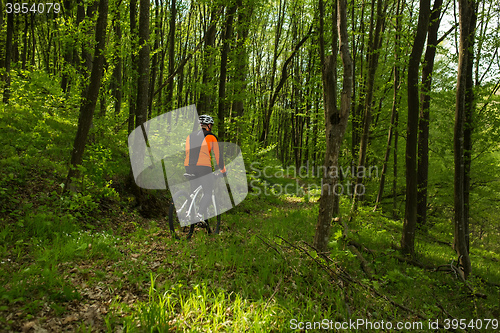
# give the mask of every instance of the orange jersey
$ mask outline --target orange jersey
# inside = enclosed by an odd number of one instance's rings
[[[217,163],[214,169],[219,169],[223,172],[225,172],[225,166],[223,161],[222,152],[219,148],[217,137],[212,133],[204,129],[197,131],[190,134],[186,139],[186,156],[184,164],[186,166],[205,166],[212,167],[212,162],[211,153],[213,152]]]

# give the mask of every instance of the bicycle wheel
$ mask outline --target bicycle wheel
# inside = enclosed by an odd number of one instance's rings
[[[173,195],[173,200],[169,208],[169,227],[173,238],[178,239],[185,237],[190,240],[194,230],[194,224],[186,226],[181,226],[181,221],[179,217],[183,218],[186,217],[191,201],[188,193],[184,191],[180,191]],[[174,202],[180,203],[180,207],[177,211]]]

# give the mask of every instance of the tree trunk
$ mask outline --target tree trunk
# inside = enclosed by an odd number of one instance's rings
[[[378,65],[379,51],[381,46],[382,38],[381,34],[382,28],[385,18],[386,5],[384,4],[384,0],[378,0],[377,5],[377,15],[374,35],[370,36],[368,54],[368,69],[366,87],[366,95],[364,99],[364,109],[363,130],[360,144],[358,166],[356,172],[358,176],[356,182],[353,199],[352,212],[356,211],[359,198],[364,194],[365,190],[363,184],[363,178],[364,172],[358,172],[365,168],[366,157],[372,116],[372,104],[374,89],[375,76]]]
[[[115,114],[119,114],[121,110],[122,98],[122,69],[123,65],[121,39],[122,39],[121,20],[121,8],[117,5],[114,19],[115,45],[115,66],[113,72],[112,88],[112,92],[114,99],[114,104]]]
[[[169,57],[169,76],[172,76],[175,70],[175,41],[176,19],[176,0],[171,0],[170,20],[169,33],[169,47],[168,51]],[[167,84],[166,101],[165,105],[168,110],[172,109],[173,105],[173,82],[171,81]]]
[[[398,0],[397,3],[396,13],[395,40],[394,50],[395,62],[393,69],[394,74],[393,93],[393,100],[391,114],[391,122],[389,130],[386,149],[380,181],[379,189],[374,209],[372,210],[375,212],[382,199],[385,183],[385,176],[387,171],[387,167],[390,156],[392,139],[396,131],[397,121],[397,108],[399,103],[398,96],[398,92],[400,88],[400,65],[399,65],[401,30],[401,20],[400,16],[402,11],[400,0]]]
[[[148,95],[149,81],[150,51],[148,42],[149,38],[149,10],[150,4],[149,0],[140,0],[139,29],[139,44],[138,75],[137,93],[136,116],[136,127],[140,126],[147,121],[148,105],[148,101],[149,93]]]
[[[261,135],[261,142],[265,143],[268,133],[270,127],[270,123],[274,105],[275,105],[279,93],[283,87],[288,77],[288,66],[301,47],[309,37],[311,34],[313,26],[311,25],[307,33],[297,44],[294,48],[292,52],[289,56],[285,61],[282,68],[280,81],[272,93],[269,102],[267,106],[267,110],[264,117],[264,130]]]
[[[337,0],[337,13],[338,37],[340,41],[340,51],[344,69],[343,78],[343,89],[341,95],[341,107],[338,111],[336,104],[336,74],[337,36],[333,36],[333,51],[331,56],[325,57],[324,52],[323,25],[324,10],[322,0],[319,0],[320,24],[319,32],[320,46],[320,57],[322,65],[323,95],[325,111],[326,141],[325,165],[327,172],[323,178],[319,212],[314,241],[314,246],[320,251],[326,251],[329,239],[329,233],[332,217],[339,218],[339,199],[336,187],[338,179],[338,161],[341,145],[347,126],[351,104],[351,99],[353,79],[352,62],[349,50],[347,27],[347,8],[346,0]]]
[[[418,128],[419,106],[419,89],[418,84],[419,68],[428,28],[430,12],[430,0],[420,0],[420,6],[417,26],[417,30],[408,65],[408,119],[407,130],[406,153],[406,198],[405,215],[401,243],[401,247],[403,254],[407,254],[414,255],[414,243],[417,220],[417,140]]]
[[[71,64],[73,60],[73,45],[72,41],[64,41],[63,44],[64,53],[63,58],[64,59],[63,64],[61,84],[61,88],[64,93],[69,92],[69,81],[70,79],[68,73],[70,68],[68,68]],[[63,1],[64,9],[65,10],[64,15],[66,19],[72,16],[73,1],[66,0]]]
[[[10,71],[11,67],[12,45],[13,41],[14,19],[14,11],[10,11],[12,12],[7,14],[7,27],[6,48],[5,61],[4,65],[5,69],[4,80],[4,87],[3,102],[6,103],[10,100]]]
[[[235,93],[233,97],[232,111],[236,120],[236,127],[235,142],[239,143],[242,130],[241,119],[244,113],[244,104],[247,88],[246,78],[248,70],[248,53],[245,45],[250,31],[250,23],[253,11],[253,3],[248,1],[243,7],[242,0],[238,0],[237,7],[238,5],[238,15],[236,28],[237,32],[236,51],[235,60],[238,64],[235,66],[234,83],[236,84]]]
[[[236,11],[236,4],[231,4],[227,11],[226,16],[226,21],[224,31],[224,35],[222,43],[221,60],[220,70],[219,85],[218,117],[218,136],[220,141],[224,141],[225,137],[225,117],[226,111],[229,105],[228,101],[226,99],[226,90],[227,68],[227,61],[230,47],[230,43],[232,38],[233,32],[233,21],[234,15]]]
[[[151,119],[153,116],[153,97],[158,66],[158,62],[159,50],[158,52],[160,35],[159,24],[160,24],[159,5],[158,0],[155,0],[155,15],[154,32],[153,32],[155,40],[153,50],[153,57],[151,66],[151,70],[149,92],[148,115],[148,119]]]
[[[421,106],[419,120],[418,143],[418,166],[417,181],[418,185],[417,202],[417,226],[422,227],[426,224],[427,208],[427,197],[428,167],[429,151],[428,147],[429,133],[429,124],[430,94],[432,83],[432,76],[440,23],[440,17],[442,4],[443,0],[435,0],[433,10],[430,19],[427,41],[427,46],[424,59],[424,65],[422,71]]]
[[[104,60],[104,56],[103,52],[105,48],[106,32],[108,5],[108,0],[99,0],[99,15],[97,20],[95,36],[96,40],[96,44],[94,52],[94,64],[92,70],[88,87],[85,94],[85,98],[80,109],[80,113],[77,132],[73,147],[69,172],[65,182],[64,191],[66,191],[71,183],[73,177],[77,176],[78,171],[77,166],[81,165],[82,161],[88,133],[90,129],[94,112],[99,94],[103,69]]]
[[[200,97],[198,105],[198,110],[201,114],[210,113],[213,107],[212,102],[211,81],[213,78],[213,68],[215,59],[214,48],[216,36],[216,25],[212,23],[216,21],[216,8],[212,7],[209,20],[210,24],[207,29],[205,22],[205,40],[203,53],[202,78],[202,88],[200,92]]]
[[[92,56],[88,49],[89,45],[83,45],[82,50],[82,59],[84,60],[85,66],[84,71],[84,75],[87,79],[89,75],[90,72],[91,74],[93,64],[92,60]],[[86,16],[89,18],[93,17],[97,8],[98,3],[96,0],[95,2],[88,6],[87,9]],[[92,29],[90,27],[86,27],[86,31],[87,35],[92,33]]]
[[[28,32],[29,26],[28,19],[28,15],[23,15],[24,20],[24,24],[23,43],[23,49],[21,58],[22,64],[22,70],[25,70],[26,68],[27,57],[28,49]]]
[[[132,52],[131,61],[132,65],[132,69],[130,72],[130,78],[129,101],[129,107],[128,130],[129,135],[134,129],[135,127],[136,100],[136,77],[137,79],[136,73],[134,70],[138,65],[138,58],[135,52]],[[130,30],[131,40],[134,41],[134,37],[136,36],[137,22],[137,0],[130,0],[130,13],[129,17],[130,21]],[[133,49],[135,48],[135,44],[133,42],[132,48]]]
[[[398,145],[399,129],[398,131],[399,121],[398,123],[399,114],[396,109],[395,119],[394,130],[394,142],[393,165],[393,182],[392,186],[393,204],[392,215],[394,219],[398,219],[397,198],[397,189],[398,169],[398,156],[397,158],[398,150]]]
[[[285,13],[286,1],[280,0],[280,3],[278,11],[278,16],[276,25],[276,29],[274,39],[274,43],[273,58],[269,90],[271,92],[268,98],[267,106],[264,110],[263,119],[263,126],[259,141],[265,146],[269,129],[271,116],[272,115],[268,114],[273,108],[269,106],[272,104],[272,92],[274,89],[274,83],[276,75],[277,63],[278,58],[279,54],[279,46]]]
[[[31,42],[30,63],[30,66],[33,68],[35,65],[35,55],[36,45],[35,30],[35,26],[34,19],[35,15],[31,14],[33,15],[30,15],[30,24],[31,32],[30,36]]]
[[[466,86],[465,109],[464,138],[464,209],[465,233],[465,238],[468,252],[470,251],[469,246],[469,223],[470,201],[470,176],[472,157],[472,133],[474,128],[473,119],[474,112],[476,105],[475,101],[473,75],[474,51],[475,32],[477,19],[477,7],[474,6],[471,19],[469,40],[472,43],[468,49],[467,75]]]
[[[357,86],[361,91],[359,94],[358,102],[352,102],[352,135],[351,145],[352,165],[357,158],[358,160],[358,155],[361,137],[363,116],[362,111],[364,104],[365,88],[366,80],[364,72],[364,53],[365,25],[364,16],[366,5],[366,1],[362,1],[361,6],[361,16],[359,30],[357,35],[358,41],[353,37],[353,73],[359,73],[359,77],[361,82],[357,84],[353,81],[353,101],[356,101],[357,91]],[[355,31],[355,23],[359,20],[355,18],[355,11],[353,8],[352,13],[352,30]],[[357,71],[357,60],[359,58],[360,67]],[[353,0],[352,6],[354,9],[357,3]],[[373,17],[372,15],[370,22],[373,22]],[[358,45],[358,44],[360,49],[358,52]]]
[[[2,27],[4,23],[4,10],[2,10],[0,13],[0,27]],[[2,8],[4,8],[4,1],[2,0],[0,0],[0,6],[1,4]],[[3,68],[3,63],[2,66]]]
[[[470,50],[473,46],[473,40],[475,25],[475,2],[472,0],[459,0],[460,39],[459,50],[459,61],[457,78],[456,99],[455,119],[454,134],[454,161],[455,165],[454,188],[454,206],[455,210],[454,223],[454,248],[459,257],[459,262],[463,270],[461,273],[466,280],[471,272],[471,264],[468,247],[468,221],[466,217],[466,191],[465,186],[469,184],[466,178],[465,155],[464,151],[465,139],[465,124],[466,118],[470,118],[471,111],[465,111],[473,105],[468,105],[473,99],[472,91],[466,91],[471,88],[468,82],[472,82],[472,67],[469,68],[473,61]]]

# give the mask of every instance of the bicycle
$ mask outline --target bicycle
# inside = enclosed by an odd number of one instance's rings
[[[172,236],[176,239],[182,239],[180,238],[176,229],[178,229],[180,234],[186,234],[186,229],[188,229],[186,237],[188,240],[192,237],[194,230],[197,225],[207,230],[207,235],[212,233],[208,219],[205,219],[204,222],[196,221],[197,215],[198,217],[199,204],[204,195],[201,184],[190,194],[183,190],[176,192],[173,196],[169,209],[169,225]],[[219,235],[221,218],[218,213],[214,190],[213,189],[211,195],[212,199],[212,202],[208,209],[209,216],[215,216],[217,221],[214,233]],[[191,181],[197,177],[193,174],[185,173],[184,177]],[[180,207],[177,211],[174,202],[177,202]],[[214,177],[219,176],[214,174]]]

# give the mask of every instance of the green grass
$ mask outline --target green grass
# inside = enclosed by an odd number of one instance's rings
[[[129,172],[124,129],[115,134],[117,120],[112,117],[95,120],[94,142],[88,145],[80,183],[81,192],[61,195],[61,184],[67,171],[67,161],[74,136],[78,105],[76,96],[65,97],[47,76],[31,72],[29,79],[14,78],[12,103],[0,106],[0,189],[0,331],[21,331],[25,324],[32,323],[53,331],[161,332],[166,331],[209,332],[284,332],[292,330],[294,323],[331,321],[339,323],[359,319],[375,321],[423,321],[418,316],[441,321],[451,318],[499,318],[500,236],[492,223],[484,223],[472,234],[471,251],[473,273],[468,283],[477,295],[486,295],[486,299],[472,296],[470,290],[451,271],[424,269],[400,261],[397,249],[401,236],[402,221],[390,219],[368,207],[361,207],[354,221],[349,224],[349,237],[370,250],[360,250],[372,273],[370,278],[360,267],[360,261],[343,238],[340,224],[332,225],[328,258],[320,256],[311,248],[318,214],[318,190],[305,195],[296,189],[297,179],[286,173],[275,159],[262,155],[262,167],[269,166],[268,176],[249,175],[253,190],[243,202],[222,216],[222,233],[215,237],[197,229],[191,241],[172,239],[163,218],[147,219],[140,216],[125,183]],[[456,264],[456,256],[450,245],[453,239],[451,222],[443,215],[432,216],[427,230],[417,233],[416,244],[417,260],[428,267]],[[344,219],[351,205],[348,198],[341,198],[341,209]],[[310,178],[300,182],[315,184],[319,179]],[[404,310],[395,304],[404,305],[412,311]]]

